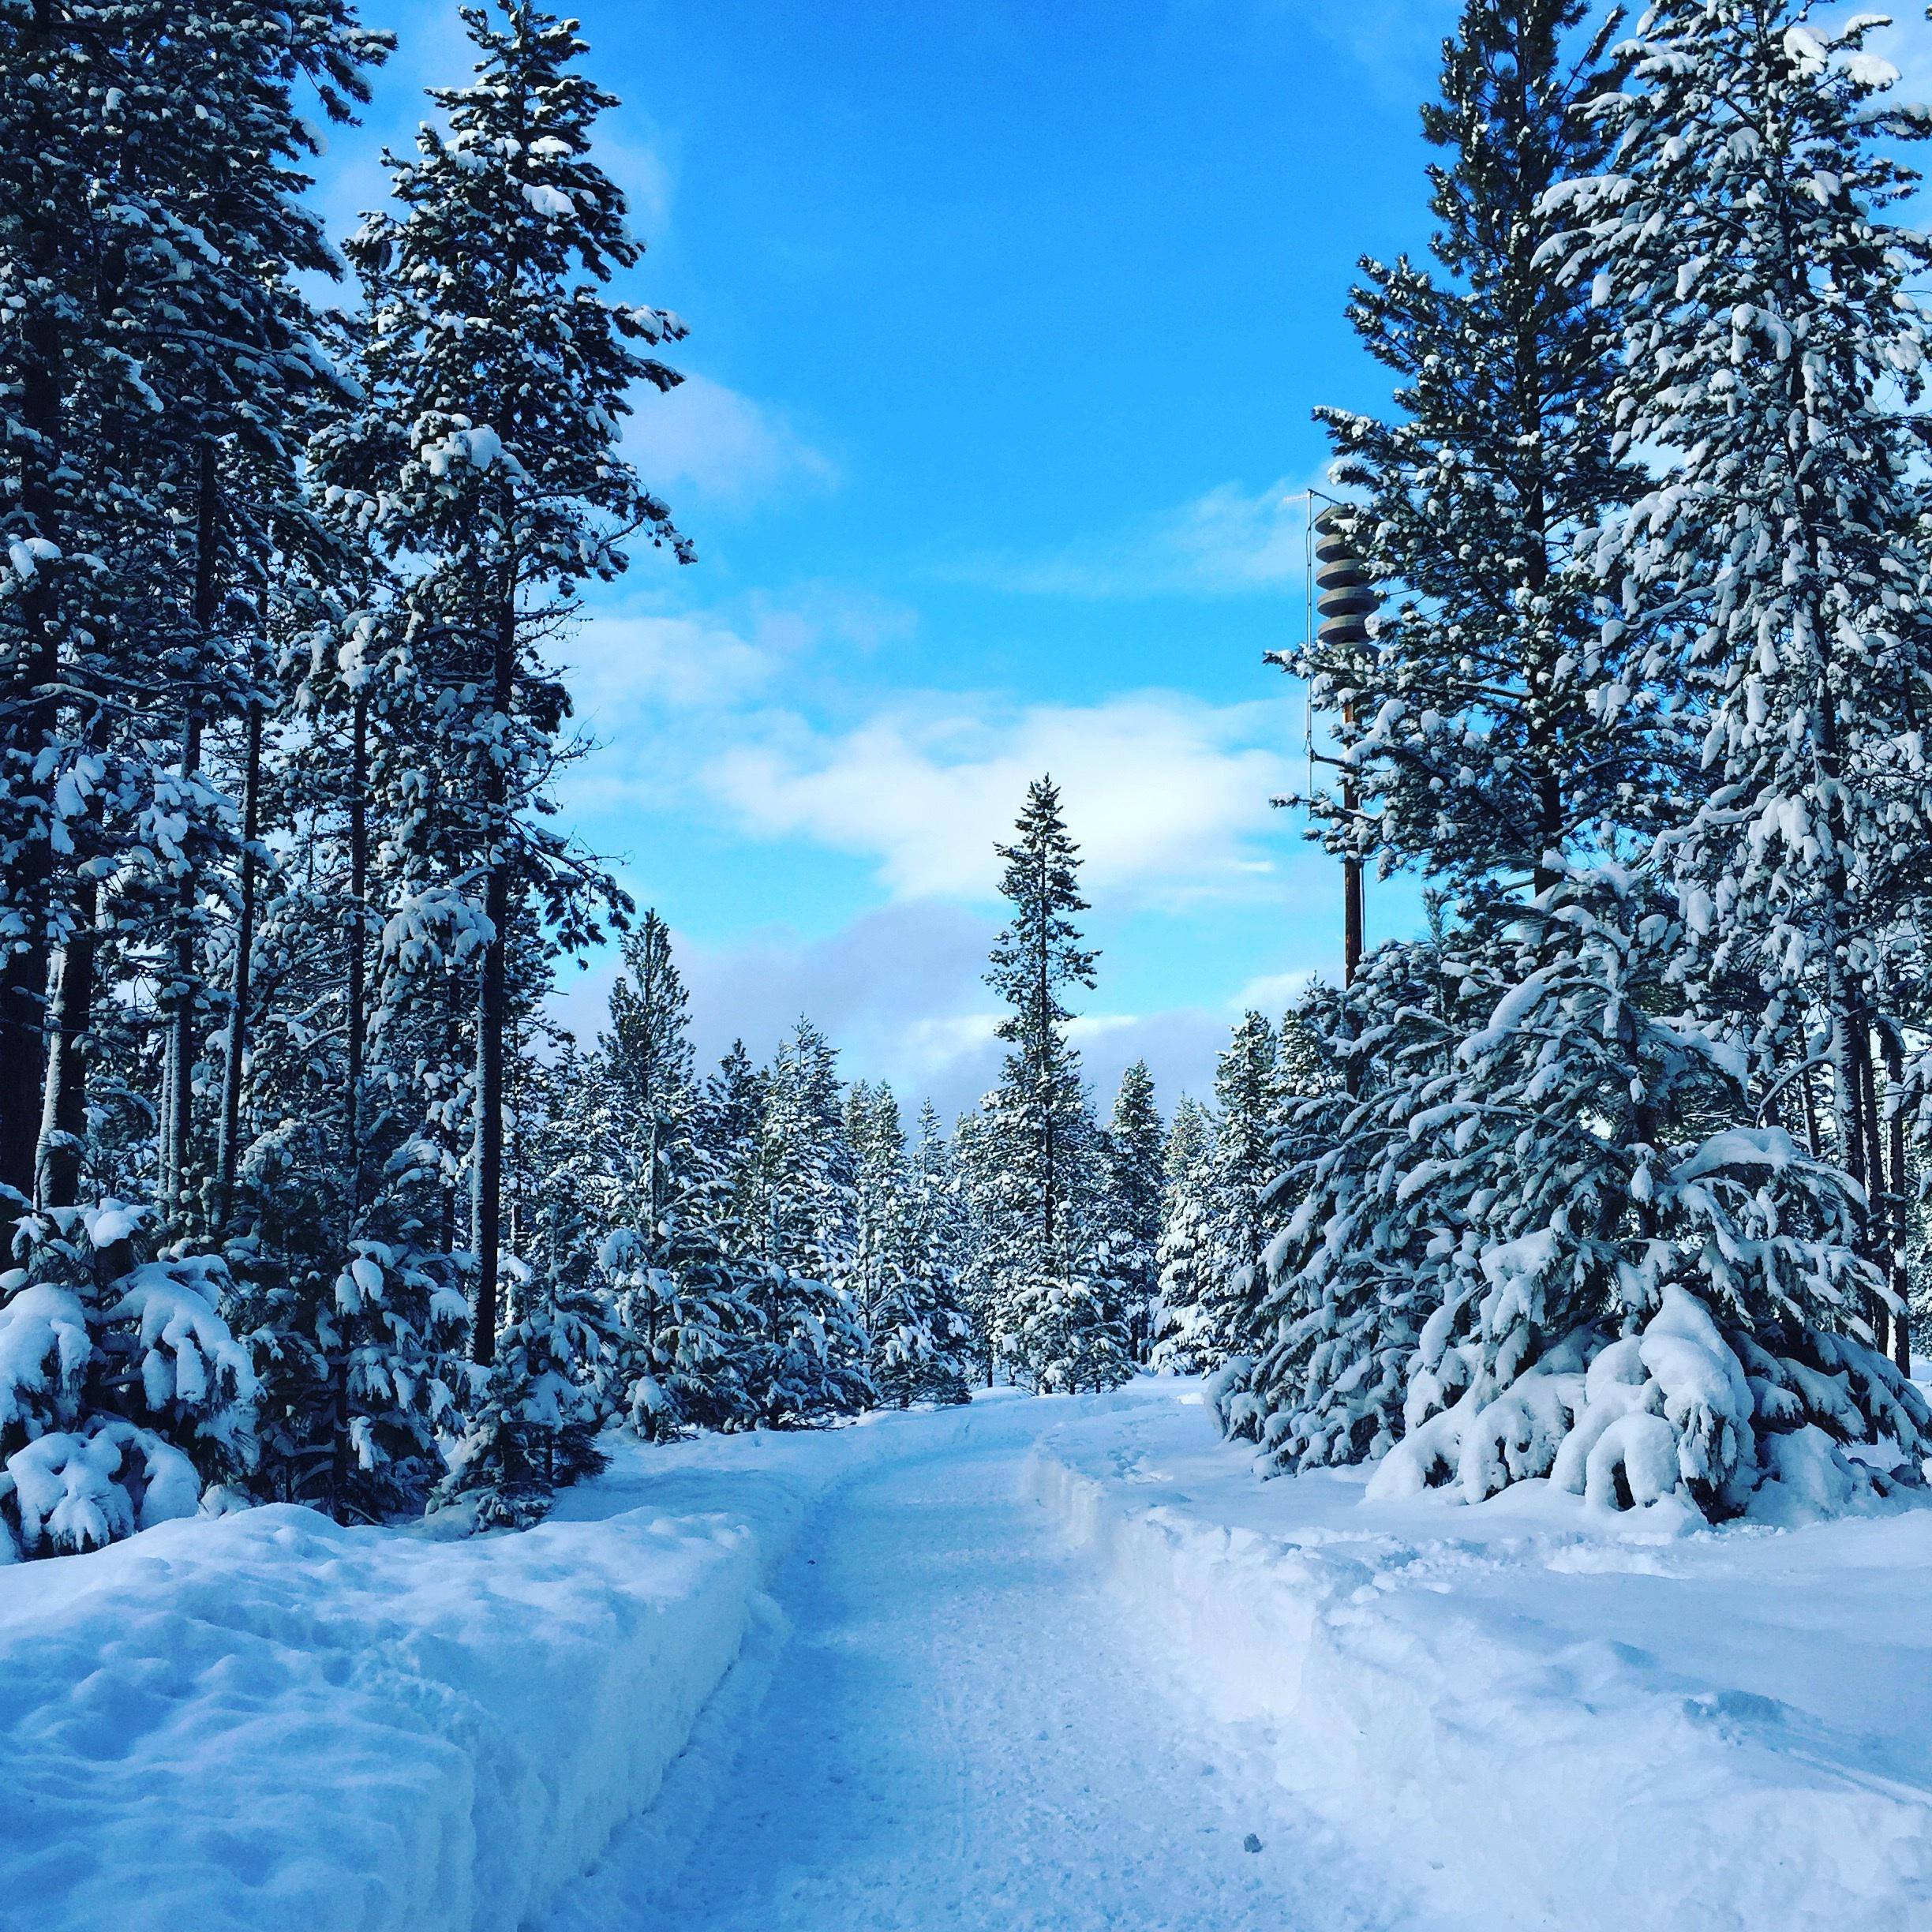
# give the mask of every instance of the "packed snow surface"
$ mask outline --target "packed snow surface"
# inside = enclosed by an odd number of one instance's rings
[[[1130,1404],[1043,1434],[1030,1480],[1200,1700],[1202,1720],[1240,1731],[1277,1774],[1395,1883],[1410,1882],[1449,1923],[1610,1932],[1640,1925],[1684,1932],[1822,1932],[1858,1924],[1932,1925],[1932,1508],[1878,1504],[1875,1514],[1804,1524],[1803,1488],[1794,1486],[1791,1527],[1702,1528],[1683,1512],[1597,1511],[1546,1482],[1524,1483],[1475,1507],[1433,1496],[1377,1500],[1365,1471],[1328,1472],[1259,1484],[1219,1437],[1195,1388],[1143,1384]]]
[[[323,1932],[867,1932],[873,1927],[1309,1932],[1649,1926],[1668,1932],[1932,1923],[1932,1510],[1908,1510],[1800,1527],[1687,1533],[1674,1517],[1637,1529],[1530,1486],[1477,1507],[1365,1498],[1359,1475],[1256,1481],[1215,1433],[1196,1384],[1168,1380],[1093,1398],[983,1398],[968,1411],[620,1453],[539,1530],[458,1543],[336,1526],[292,1508],[163,1525],[99,1554],[0,1569],[0,1749],[9,1827],[0,1837],[0,1927]]]

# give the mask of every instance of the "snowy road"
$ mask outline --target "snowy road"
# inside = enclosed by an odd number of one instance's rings
[[[603,1866],[555,1915],[560,1932],[852,1932],[936,1928],[1336,1932],[1421,1923],[1344,1881],[1341,1851],[1259,1768],[1259,1756],[1196,1720],[1166,1694],[1160,1659],[1142,1646],[1118,1606],[1020,1489],[1029,1439],[1051,1410],[1009,1403],[934,1427],[932,1450],[889,1461],[833,1497],[774,1586],[781,1608],[724,1689],[650,1814],[620,1837]]]

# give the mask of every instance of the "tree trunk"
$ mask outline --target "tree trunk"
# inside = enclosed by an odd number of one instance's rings
[[[26,1201],[33,1196],[41,1125],[54,857],[50,826],[31,826],[8,882],[10,907],[22,929],[0,966],[0,1184]],[[64,345],[52,298],[59,281],[59,240],[50,212],[21,208],[32,280],[42,285],[21,326],[21,369],[17,399],[21,424],[33,441],[21,470],[19,498],[24,532],[59,544],[59,491],[54,479],[62,455],[62,376]],[[28,767],[58,730],[58,631],[54,579],[43,564],[20,600],[23,636],[4,707],[8,753]],[[51,0],[36,0],[23,66],[50,83],[56,33]],[[11,1265],[11,1233],[20,1203],[0,1196],[0,1268]],[[52,139],[38,90],[31,90],[30,139],[38,135],[43,152],[51,152]]]
[[[164,1211],[176,1232],[185,1231],[193,1214],[193,1071],[196,1054],[197,964],[195,938],[196,874],[189,859],[178,884],[173,945],[173,980],[169,995],[168,1057],[170,1071],[162,1177]],[[204,647],[212,635],[215,613],[217,530],[219,504],[215,451],[212,440],[204,436],[201,444],[197,504],[197,549],[193,613],[197,637]],[[185,705],[179,771],[185,789],[199,775],[203,729],[203,690],[191,685]],[[206,651],[193,673],[198,682],[207,676]]]
[[[230,1009],[225,1053],[217,1170],[217,1200],[219,1223],[224,1229],[232,1217],[239,1154],[240,1115],[243,1062],[247,1045],[257,889],[256,848],[259,837],[263,719],[261,704],[252,701],[248,711],[243,802],[243,846],[240,870],[241,897],[230,990]]]
[[[1909,1376],[1911,1372],[1908,1232],[1911,1214],[1906,1124],[1904,1103],[1904,1083],[1903,1046],[1896,1031],[1888,1027],[1883,1037],[1887,1080],[1890,1168],[1889,1190],[1892,1215],[1890,1244],[1891,1283],[1900,1306],[1893,1324],[1893,1360],[1901,1373]]]
[[[1890,1286],[1893,1227],[1892,1207],[1885,1185],[1885,1168],[1881,1152],[1874,1061],[1869,1028],[1860,1023],[1855,1039],[1860,1121],[1870,1196],[1869,1230],[1870,1253]],[[1872,1321],[1875,1344],[1881,1354],[1890,1352],[1890,1311],[1884,1299],[1874,1296]]]
[[[1821,1134],[1815,1093],[1810,1067],[1807,1064],[1800,1076],[1809,1150],[1814,1161],[1822,1159]],[[1810,1046],[1808,1040],[1801,1043],[1803,1052],[1809,1058]]]
[[[474,1194],[478,1274],[472,1346],[473,1360],[486,1366],[494,1361],[500,1249],[504,1045],[507,1002],[507,957],[511,860],[504,815],[507,799],[505,768],[499,763],[491,781],[492,852],[485,905],[492,933],[485,953],[478,1011],[477,1149]],[[497,616],[493,704],[501,729],[507,732],[512,698],[516,640],[515,592],[507,591]]]
[[[84,874],[77,885],[74,929],[58,956],[51,993],[42,1126],[38,1155],[36,1197],[46,1208],[72,1207],[79,1204],[87,1125],[87,1050],[97,978],[98,885]]]
[[[344,1170],[348,1178],[346,1246],[359,1233],[364,1192],[364,1157],[361,1103],[363,1091],[367,1035],[366,978],[368,832],[367,820],[368,724],[366,696],[358,689],[352,702],[351,764],[348,807],[350,873],[346,952],[346,1079],[344,1103]]]

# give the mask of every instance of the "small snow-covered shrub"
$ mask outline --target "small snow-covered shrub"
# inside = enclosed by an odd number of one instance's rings
[[[607,1369],[616,1357],[616,1341],[607,1315],[593,1297],[552,1280],[534,1282],[522,1264],[511,1260],[507,1269],[515,1298],[512,1320],[497,1335],[495,1362],[476,1373],[477,1391],[462,1436],[448,1452],[448,1473],[430,1499],[432,1513],[462,1508],[477,1530],[526,1527],[547,1514],[556,1490],[605,1468],[607,1459],[596,1438],[614,1409]]]
[[[21,1218],[15,1234],[17,1266],[0,1276],[0,1557],[73,1552],[100,1546],[157,1522],[195,1513],[206,1485],[242,1473],[253,1458],[252,1407],[257,1385],[248,1354],[218,1312],[225,1276],[222,1262],[210,1256],[142,1261],[135,1249],[148,1211],[110,1200],[88,1208],[49,1210]]]

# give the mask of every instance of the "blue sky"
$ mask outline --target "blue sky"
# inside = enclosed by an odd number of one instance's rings
[[[1302,490],[1326,460],[1309,412],[1319,402],[1376,407],[1387,389],[1341,313],[1354,257],[1423,245],[1428,230],[1417,118],[1454,0],[901,0],[586,2],[590,72],[621,98],[603,149],[650,252],[625,292],[685,316],[682,390],[642,402],[631,451],[698,544],[700,562],[680,571],[650,555],[595,605],[571,650],[582,719],[601,743],[565,786],[567,818],[676,933],[707,1055],[740,1033],[759,1054],[805,1009],[844,1044],[845,1069],[960,1108],[991,1080],[993,1005],[978,976],[999,916],[992,841],[1009,827],[1029,777],[1052,770],[1084,850],[1101,983],[1083,1002],[1082,1043],[1103,1103],[1125,1061],[1144,1053],[1168,1103],[1210,1080],[1214,1054],[1245,1002],[1278,1011],[1302,976],[1339,962],[1339,878],[1268,796],[1297,781],[1300,695],[1260,657],[1300,635]],[[320,192],[339,230],[383,193],[376,150],[408,141],[427,82],[467,77],[453,6],[373,4],[366,13],[403,37],[363,129],[334,134]],[[601,959],[564,996],[572,1022],[593,1031],[611,971]],[[1370,937],[1413,920],[1413,890],[1370,888]]]

